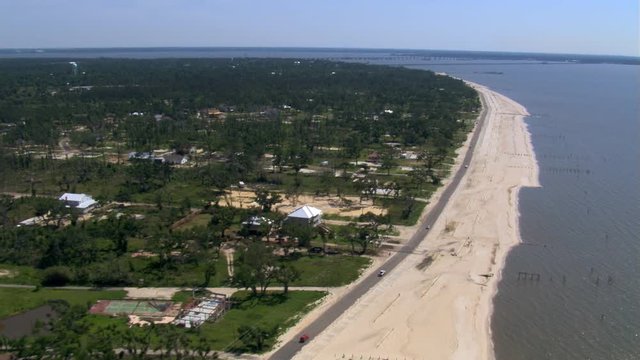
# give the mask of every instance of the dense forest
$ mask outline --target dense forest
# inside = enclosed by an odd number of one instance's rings
[[[2,182],[5,191],[37,191],[35,183],[42,183],[40,193],[53,192],[46,184],[62,184],[68,190],[98,177],[103,179],[118,175],[111,185],[122,184],[121,199],[137,188],[142,192],[167,185],[171,169],[139,166],[125,171],[106,161],[108,156],[117,156],[116,166],[126,152],[167,148],[182,154],[199,148],[193,169],[181,173],[180,177],[200,179],[203,185],[221,188],[240,179],[265,180],[263,155],[272,155],[271,165],[281,170],[286,167],[298,170],[321,160],[329,162],[332,169],[349,167],[349,163],[372,151],[379,151],[386,170],[397,165],[398,150],[382,144],[396,144],[425,153],[429,172],[450,153],[460,139],[455,136],[470,129],[468,121],[479,106],[477,95],[461,81],[429,72],[379,66],[306,60],[200,59],[143,60],[89,59],[81,62],[42,60],[0,60],[0,114]],[[67,157],[73,151],[93,155],[80,163],[68,164],[50,163],[51,158]],[[116,197],[112,190],[97,195],[106,199]],[[100,157],[104,162],[90,161]]]
[[[430,140],[443,147],[460,125],[456,121],[460,111],[472,111],[478,107],[478,101],[474,91],[458,80],[424,71],[321,61],[192,59],[188,60],[108,60],[101,59],[78,62],[35,60],[0,60],[0,119],[4,126],[11,126],[2,139],[5,145],[25,143],[55,145],[62,130],[79,125],[87,126],[93,139],[88,139],[89,145],[97,145],[96,141],[125,141],[133,147],[150,147],[183,142],[199,144],[212,151],[227,150],[230,145],[258,154],[275,145],[271,140],[312,150],[316,146],[341,146],[356,139],[366,145],[383,141],[385,134],[405,144],[422,144]],[[207,125],[195,117],[198,110],[211,107],[232,111],[238,116],[228,116],[224,124]],[[153,114],[165,114],[164,120],[155,121]],[[290,130],[282,126],[287,119],[293,122]],[[128,116],[134,112],[146,114],[138,117]],[[262,116],[272,121],[257,122]],[[284,106],[295,111],[282,111]],[[289,144],[295,138],[299,144]]]

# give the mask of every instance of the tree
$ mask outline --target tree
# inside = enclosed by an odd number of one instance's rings
[[[282,172],[282,168],[286,163],[286,161],[284,157],[282,147],[280,146],[276,146],[273,151],[272,166],[272,172],[275,172],[275,169],[278,168],[278,172]]]
[[[215,276],[216,274],[216,261],[212,260],[208,260],[205,266],[204,275],[204,281],[202,287],[208,287],[210,283],[211,277]]]
[[[220,236],[224,239],[226,230],[232,226],[235,215],[235,210],[230,207],[214,206],[211,211],[212,211],[212,217],[209,224],[210,228],[214,231],[220,232]]]
[[[294,184],[290,186],[288,186],[285,190],[285,198],[290,201],[293,206],[297,206],[298,199],[301,194],[301,184],[298,180],[298,178],[294,178]]]
[[[259,326],[249,325],[243,325],[238,328],[238,336],[239,338],[245,346],[257,352],[259,352],[264,348],[266,340],[274,333],[274,331],[270,331],[263,328]]]
[[[375,233],[368,225],[363,226],[359,226],[355,223],[349,223],[347,226],[341,227],[339,231],[339,235],[348,240],[351,245],[352,253],[362,255],[366,253],[368,246],[371,241],[375,240],[377,235]],[[359,250],[355,251],[358,246]]]
[[[241,255],[234,273],[234,279],[238,285],[247,289],[251,289],[253,295],[258,295],[258,289],[261,296],[265,294],[267,288],[274,279],[276,273],[275,258],[271,250],[261,242],[252,242]]]
[[[262,208],[262,212],[270,212],[272,207],[279,203],[283,201],[280,194],[276,192],[270,192],[264,189],[260,189],[255,191],[255,200]]]
[[[434,168],[440,166],[446,158],[446,148],[440,146],[436,152],[425,151],[420,154],[418,158],[423,161],[422,165],[424,170],[425,175],[430,179],[433,184],[437,184],[440,182],[440,178],[435,174]]]
[[[0,225],[7,225],[9,221],[8,213],[11,208],[12,208],[14,204],[14,200],[12,196],[1,194],[0,195]]]
[[[180,210],[183,215],[188,213],[191,211],[192,203],[190,198],[188,197],[186,197],[181,201]]]
[[[210,345],[208,340],[205,336],[201,335],[200,337],[199,335],[197,342],[196,342],[194,347],[195,352],[200,359],[204,360],[210,357],[208,355],[211,350],[211,345]],[[213,358],[216,359],[218,358],[217,353],[213,353]]]
[[[368,248],[368,246],[371,240],[368,237],[368,233],[365,231],[360,230],[356,235],[350,238],[350,242],[352,247],[352,252],[361,255],[365,254]],[[356,245],[360,247],[360,251],[356,251]]]
[[[172,173],[172,169],[170,165],[163,163],[156,163],[155,161],[145,160],[135,160],[127,169],[127,183],[140,193],[147,192],[165,185],[169,180]]]
[[[382,153],[380,169],[382,170],[386,170],[388,176],[389,174],[390,176],[390,170],[395,167],[396,167],[398,163],[394,156],[393,150],[389,149],[387,149]]]
[[[145,359],[147,352],[151,346],[151,341],[150,339],[156,329],[155,325],[153,323],[143,332],[126,330],[121,333],[120,340],[126,350],[126,354],[134,359],[140,360]]]
[[[289,265],[283,264],[278,267],[275,274],[276,280],[282,284],[284,288],[284,294],[288,293],[289,284],[299,279],[300,277],[300,272],[295,268]]]
[[[212,186],[220,192],[227,188],[232,182],[230,175],[224,168],[224,167],[217,164],[203,166],[198,172],[198,179],[201,181],[202,185]]]
[[[42,280],[42,285],[47,286],[63,286],[68,284],[72,280],[72,276],[71,272],[69,268],[65,266],[56,266],[47,268],[44,272]]]
[[[34,207],[36,217],[40,217],[44,221],[46,220],[46,216],[50,211],[54,207],[57,205],[57,200],[53,199],[37,197],[38,198],[34,198],[35,202],[33,205]]]
[[[354,159],[357,166],[358,158],[360,153],[363,148],[361,134],[355,131],[350,133],[345,145],[345,149],[346,155],[350,158]]]
[[[309,225],[305,225],[294,223],[289,223],[285,222],[283,226],[282,231],[291,238],[296,238],[298,243],[297,245],[301,247],[306,247],[310,245],[311,240],[315,237],[317,233],[317,229]]]
[[[164,205],[164,200],[161,192],[157,192],[155,195],[154,199],[156,206],[156,207],[158,210],[162,210]]]

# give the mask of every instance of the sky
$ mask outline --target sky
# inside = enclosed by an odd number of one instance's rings
[[[0,0],[0,48],[157,47],[312,47],[457,50],[527,52],[640,56],[640,0],[252,0]]]

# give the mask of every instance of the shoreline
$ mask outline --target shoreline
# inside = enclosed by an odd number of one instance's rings
[[[529,128],[524,119],[530,115],[527,109],[522,105],[513,100],[482,85],[473,82],[465,81],[477,91],[482,96],[487,96],[487,90],[506,99],[521,108],[522,115],[519,115],[517,121],[521,123],[527,148],[535,166],[533,168],[528,182],[520,184],[511,189],[509,194],[512,211],[512,220],[514,225],[515,235],[512,242],[503,244],[500,251],[496,253],[496,275],[491,283],[490,292],[488,296],[489,301],[487,306],[486,327],[486,338],[489,345],[486,359],[491,360],[495,360],[495,345],[493,341],[492,328],[492,321],[494,310],[494,299],[498,292],[498,286],[503,276],[503,272],[506,265],[506,260],[509,253],[516,245],[523,243],[520,226],[520,219],[521,215],[519,203],[519,198],[520,190],[524,187],[541,187],[539,176],[539,165],[537,161]]]
[[[473,149],[468,148],[473,131],[459,151],[455,166],[460,167],[466,153],[471,150],[474,154],[468,170],[447,204],[443,212],[419,247],[327,328],[297,354],[295,359],[331,359],[344,356],[384,357],[462,359],[494,359],[491,331],[491,319],[493,312],[493,301],[509,250],[522,241],[519,229],[518,193],[521,187],[539,186],[539,171],[525,119],[529,114],[522,105],[479,84],[465,82],[477,91],[483,100],[484,126],[480,129],[479,140]],[[441,191],[431,198],[430,205],[435,203]],[[305,317],[304,322],[313,321]]]

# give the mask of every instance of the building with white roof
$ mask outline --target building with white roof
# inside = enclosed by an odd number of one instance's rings
[[[80,194],[74,193],[65,193],[58,199],[65,203],[67,207],[75,208],[84,213],[88,212],[96,206],[97,202],[91,196],[81,193]]]
[[[307,225],[316,226],[321,223],[322,217],[322,211],[314,207],[308,205],[304,205],[297,208],[294,211],[287,215],[286,222],[291,223],[295,223],[303,225]]]

